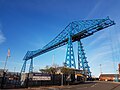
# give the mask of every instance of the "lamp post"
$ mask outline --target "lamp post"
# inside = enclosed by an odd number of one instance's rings
[[[61,86],[63,86],[63,73],[61,73]]]
[[[119,75],[118,77],[119,73],[118,75],[118,70],[116,70],[115,81],[115,82],[119,82]]]
[[[10,56],[10,49],[8,49],[8,53],[7,54],[5,63],[4,67],[4,71],[5,73],[5,69],[7,64],[8,59]]]
[[[4,88],[5,78],[7,70],[6,67],[8,59],[10,56],[10,49],[8,49],[8,53],[6,57],[5,63],[3,71],[3,75],[1,83],[1,89]],[[6,72],[5,70],[6,68]]]
[[[102,65],[100,63],[100,74],[102,74]]]
[[[4,67],[4,73],[6,68],[8,57],[7,55]]]

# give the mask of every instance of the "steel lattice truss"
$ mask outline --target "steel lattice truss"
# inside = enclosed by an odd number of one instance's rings
[[[68,24],[63,31],[50,42],[41,49],[40,49],[33,51],[28,51],[25,56],[24,59],[24,60],[28,60],[38,56],[52,50],[62,46],[68,43],[69,32],[70,33],[71,31],[72,41],[73,42],[74,42],[87,37],[94,34],[96,32],[108,27],[113,25],[115,24],[114,21],[110,20],[108,17],[104,19],[98,19],[88,20],[74,21]]]

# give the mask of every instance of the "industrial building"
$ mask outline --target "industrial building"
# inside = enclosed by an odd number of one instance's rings
[[[120,81],[120,64],[118,64],[118,68],[119,67],[117,71],[118,71],[118,74],[102,74],[99,76],[99,80],[102,81]]]
[[[99,78],[100,81],[115,81],[116,80],[116,76],[120,81],[120,75],[118,74],[101,74]]]

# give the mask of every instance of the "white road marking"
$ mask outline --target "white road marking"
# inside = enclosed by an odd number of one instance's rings
[[[90,87],[93,87],[97,85],[98,84],[95,84]]]

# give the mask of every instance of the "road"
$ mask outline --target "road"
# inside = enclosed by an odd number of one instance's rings
[[[60,86],[46,87],[32,88],[27,89],[29,90],[120,90],[120,81],[119,83],[109,82],[85,82],[87,83],[76,85],[72,85],[64,86]]]
[[[88,82],[84,84],[82,84],[71,86],[65,87],[61,89],[63,90],[120,90],[120,83],[116,83],[104,82]]]

